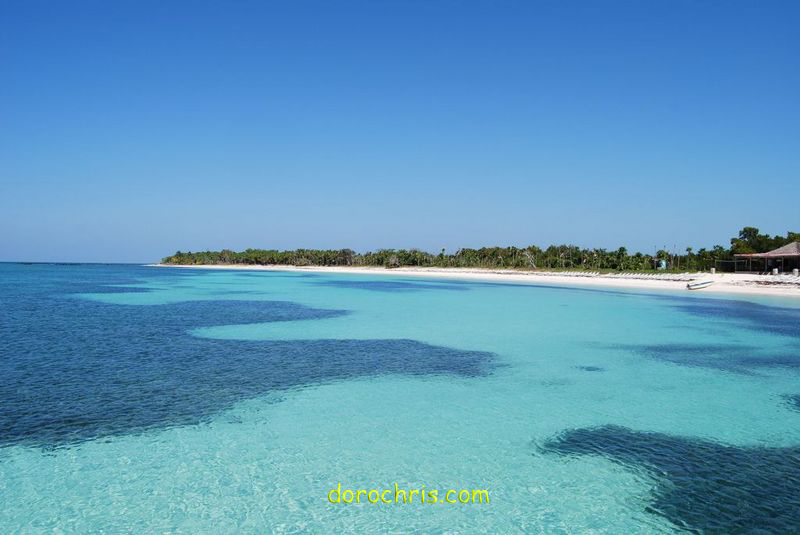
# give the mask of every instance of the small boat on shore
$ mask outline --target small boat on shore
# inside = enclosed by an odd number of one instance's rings
[[[708,287],[715,282],[711,280],[707,280],[705,281],[691,282],[687,284],[687,290],[696,290],[703,289]]]

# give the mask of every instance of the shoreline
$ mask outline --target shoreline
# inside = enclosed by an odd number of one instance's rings
[[[685,288],[688,281],[713,280],[714,284],[707,288],[691,292],[692,295],[713,294],[729,294],[759,296],[800,298],[800,278],[789,275],[772,276],[768,275],[725,273],[666,273],[644,278],[639,274],[632,273],[620,274],[614,273],[593,275],[583,272],[562,272],[526,271],[474,268],[446,268],[402,267],[389,269],[371,266],[357,267],[325,266],[259,265],[243,265],[237,264],[209,265],[147,264],[151,267],[193,269],[302,272],[404,276],[482,280],[487,281],[569,286],[581,286],[638,289],[655,289],[690,292]]]

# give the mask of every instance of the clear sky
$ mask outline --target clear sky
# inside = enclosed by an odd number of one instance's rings
[[[154,261],[176,250],[315,247],[456,249],[463,246],[571,243],[586,246],[642,250],[723,244],[745,224],[773,234],[800,229],[800,2],[750,1],[318,1],[4,1],[0,3],[0,260],[73,261]]]

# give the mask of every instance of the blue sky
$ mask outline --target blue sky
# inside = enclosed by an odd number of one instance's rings
[[[724,244],[745,224],[773,234],[800,229],[800,2],[708,1],[557,1],[183,2],[175,1],[55,2],[6,0],[0,10],[0,260],[75,261],[153,261],[177,250],[316,247],[456,249],[469,246],[561,243],[651,251],[654,245],[682,248]]]

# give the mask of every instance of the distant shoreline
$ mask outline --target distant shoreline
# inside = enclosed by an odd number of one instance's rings
[[[167,264],[149,264],[153,267],[234,270],[306,272],[400,276],[411,276],[482,280],[533,284],[604,287],[636,289],[654,289],[682,291],[692,295],[715,294],[732,294],[800,298],[800,277],[725,273],[710,274],[706,273],[668,273],[646,276],[634,273],[626,274],[613,273],[590,275],[585,272],[554,272],[473,268],[447,268],[401,267],[389,269],[378,267],[332,266],[253,265],[231,264],[197,265]],[[689,280],[699,281],[713,280],[715,284],[702,290],[688,292],[686,285]]]

